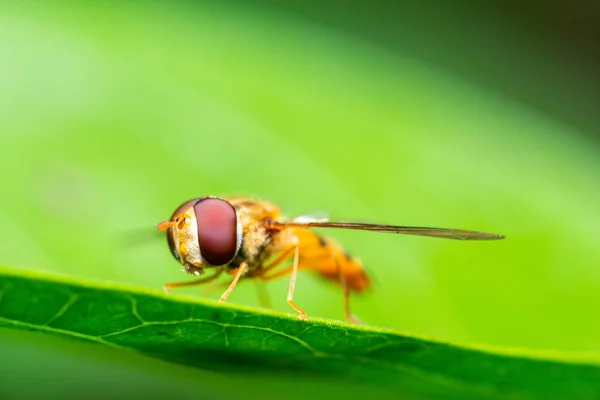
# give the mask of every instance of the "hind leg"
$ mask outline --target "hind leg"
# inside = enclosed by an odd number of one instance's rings
[[[344,300],[344,310],[346,319],[350,322],[357,324],[363,324],[363,322],[351,313],[349,303],[350,296],[350,292],[345,275],[343,273],[338,260],[335,258],[336,267],[338,272],[339,281],[341,285],[343,290]]]

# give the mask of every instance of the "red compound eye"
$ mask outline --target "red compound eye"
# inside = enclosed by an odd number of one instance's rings
[[[237,251],[237,215],[233,206],[225,200],[213,198],[200,199],[193,207],[196,215],[198,230],[198,237],[200,250],[204,259],[211,265],[217,266],[229,263],[233,258]]]

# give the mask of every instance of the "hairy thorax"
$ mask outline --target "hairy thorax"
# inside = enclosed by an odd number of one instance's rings
[[[242,227],[242,245],[237,255],[228,265],[228,269],[237,269],[244,260],[248,264],[250,273],[262,267],[265,261],[273,255],[279,252],[282,245],[281,241],[288,235],[282,235],[280,232],[268,229],[268,225],[262,222],[269,220],[276,220],[279,216],[279,209],[270,203],[257,201],[249,199],[228,199],[235,208]]]

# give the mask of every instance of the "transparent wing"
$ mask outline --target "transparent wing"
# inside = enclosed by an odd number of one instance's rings
[[[308,213],[295,217],[290,222],[303,224],[320,222],[320,223],[329,221],[329,214],[324,211],[315,211]]]
[[[504,239],[504,235],[482,232],[465,230],[441,228],[402,226],[385,225],[364,223],[344,222],[313,221],[305,222],[289,221],[291,222],[271,222],[271,226],[277,229],[294,228],[334,228],[360,230],[410,235],[460,240],[495,240]]]

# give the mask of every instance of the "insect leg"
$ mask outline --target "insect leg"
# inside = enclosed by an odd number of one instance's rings
[[[216,282],[210,285],[207,285],[202,293],[203,296],[207,297],[211,295],[215,290],[220,289],[225,289],[229,286],[229,282]]]
[[[266,276],[263,273],[255,275],[257,276],[264,281],[276,279],[286,276],[292,272],[294,267],[293,268],[293,265],[270,275]],[[309,269],[312,267],[308,264],[304,265],[302,264],[298,264],[298,271],[300,271],[305,269]],[[315,258],[314,260],[319,258]]]
[[[285,261],[287,261],[287,257],[294,251],[296,250],[296,244],[283,252],[280,257],[279,257],[269,265],[260,269],[252,275],[257,277],[264,281],[280,278],[286,276],[293,271],[293,265],[286,268],[270,275],[268,275],[265,273],[271,270],[278,266]],[[298,264],[298,271],[310,267],[307,265]],[[312,259],[314,260],[322,257],[314,258]]]
[[[221,275],[222,271],[223,270],[220,270],[211,276],[191,281],[186,282],[182,282],[168,283],[163,285],[163,289],[167,294],[168,290],[174,288],[178,287],[191,286],[205,283],[213,281],[215,279]]]
[[[254,280],[254,284],[257,292],[257,296],[260,304],[262,308],[272,309],[272,303],[268,292],[262,281]],[[220,289],[224,290],[231,284],[228,282],[219,282],[206,286],[206,288],[203,292],[203,296],[207,297],[211,295],[215,290]]]
[[[261,279],[265,281],[270,280],[277,279],[286,276],[292,272],[294,267],[290,266],[282,270],[268,276],[261,276]],[[300,266],[297,268],[300,269]]]
[[[288,293],[287,300],[290,306],[296,310],[299,314],[299,317],[302,321],[307,319],[306,313],[293,302],[293,296],[298,268],[299,258],[299,246],[296,238],[295,248],[295,252],[294,261],[292,269],[292,275],[290,281],[289,291]]]
[[[351,322],[358,324],[362,324],[362,321],[353,315],[351,314],[349,304],[350,291],[347,283],[346,278],[342,271],[342,269],[336,256],[334,258],[339,277],[340,283],[343,289],[344,299],[344,308],[346,319]]]
[[[292,252],[296,249],[296,245],[284,250],[281,255],[269,265],[265,267],[261,268],[261,269],[254,273],[254,276],[264,276],[264,274],[278,266],[286,260]]]
[[[235,287],[241,276],[248,270],[248,266],[246,262],[242,262],[238,270],[234,279],[228,288],[223,294],[220,299],[219,302],[224,302],[233,290]]]

